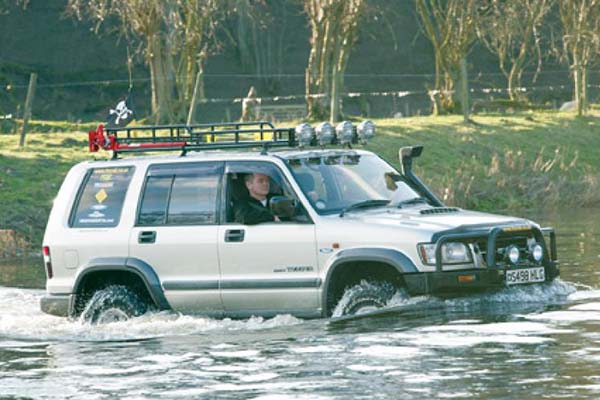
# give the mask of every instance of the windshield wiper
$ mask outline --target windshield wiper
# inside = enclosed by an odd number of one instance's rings
[[[342,209],[339,215],[341,217],[343,217],[345,213],[351,210],[361,208],[373,207],[382,206],[386,205],[390,203],[390,200],[384,199],[369,199],[371,200],[366,200],[353,204]]]
[[[426,198],[422,197],[418,196],[420,197],[415,197],[410,199],[404,200],[398,203],[397,206],[399,208],[403,208],[403,206],[407,205],[411,205],[424,203],[428,203],[428,201]]]

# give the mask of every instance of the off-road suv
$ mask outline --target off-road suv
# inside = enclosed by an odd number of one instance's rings
[[[47,277],[47,295],[40,301],[43,312],[102,323],[136,316],[155,309],[222,317],[270,316],[287,313],[302,317],[322,317],[354,314],[385,306],[395,293],[447,295],[551,281],[558,275],[554,232],[525,219],[480,213],[446,206],[411,172],[412,159],[420,155],[422,147],[400,148],[400,172],[374,153],[351,147],[372,137],[375,128],[368,120],[357,127],[346,121],[335,128],[324,122],[315,131],[307,123],[291,129],[275,128],[266,122],[180,126],[125,127],[93,131],[89,133],[90,150],[113,150],[114,159],[81,163],[73,167],[65,178],[50,215],[43,244]],[[246,226],[236,220],[236,207],[249,198],[245,177],[256,172],[269,177],[269,205],[275,221]],[[155,155],[118,158],[122,152],[177,150],[175,155]]]

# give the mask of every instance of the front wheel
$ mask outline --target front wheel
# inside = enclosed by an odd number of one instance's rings
[[[112,285],[103,289],[96,291],[88,302],[84,310],[81,315],[81,320],[95,324],[104,324],[123,321],[139,316],[147,312],[150,308],[148,304],[143,300],[136,293],[126,286],[118,285]]]
[[[385,307],[394,295],[396,291],[395,287],[388,282],[371,282],[364,281],[345,290],[344,294],[334,309],[332,316],[337,317],[353,315],[360,315]]]

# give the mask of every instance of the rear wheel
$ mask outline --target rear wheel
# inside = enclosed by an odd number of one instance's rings
[[[364,281],[345,290],[343,295],[334,310],[332,316],[335,317],[364,314],[381,308],[385,307],[394,295],[397,289],[388,282],[368,282]]]
[[[94,293],[90,299],[81,315],[81,320],[95,324],[104,324],[123,321],[139,316],[150,310],[150,306],[144,301],[136,293],[126,286],[120,285],[111,285]]]

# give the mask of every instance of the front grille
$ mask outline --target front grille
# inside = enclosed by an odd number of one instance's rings
[[[452,207],[436,207],[438,208],[434,208],[422,210],[420,212],[421,215],[442,214],[459,212],[461,210],[460,209]]]
[[[513,245],[518,246],[521,256],[521,260],[518,264],[529,264],[531,259],[528,241],[532,236],[528,235],[515,235],[513,236],[502,236],[497,238],[495,252],[495,262],[497,267],[502,267],[510,264],[505,257],[505,251],[508,246]],[[483,263],[487,266],[487,250],[488,242],[487,238],[483,238],[474,242],[474,248],[476,253],[481,255]]]

